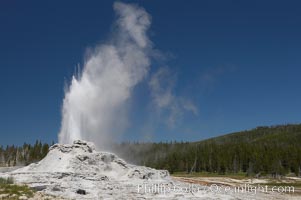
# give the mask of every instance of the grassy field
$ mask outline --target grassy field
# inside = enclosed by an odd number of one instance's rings
[[[204,184],[213,184],[216,180],[220,183],[224,183],[225,185],[230,184],[236,184],[241,185],[247,183],[256,186],[258,185],[258,181],[265,181],[260,184],[262,185],[273,186],[290,187],[294,187],[296,196],[297,195],[301,195],[301,181],[300,177],[299,179],[295,177],[282,177],[281,179],[265,178],[257,178],[248,177],[245,173],[231,174],[232,173],[222,175],[217,173],[199,172],[190,174],[185,172],[176,172],[178,173],[173,173],[172,176],[176,178],[179,178],[179,180],[187,181]],[[249,183],[249,179],[255,180],[254,181],[254,183]],[[235,181],[231,181],[231,179],[235,179]]]
[[[282,187],[288,186],[292,186],[296,188],[301,189],[301,181],[291,182],[290,183],[284,182],[278,182],[272,181],[267,183],[266,184],[266,185],[275,186],[284,186]]]
[[[223,174],[214,173],[204,172],[195,172],[191,173],[181,172],[176,172],[172,174],[172,176],[179,177],[224,177],[236,179],[242,179],[249,178],[246,175],[246,173],[237,173],[233,174],[229,173]]]
[[[29,197],[33,197],[34,193],[34,191],[24,185],[18,185],[14,184],[12,179],[10,178],[6,179],[2,178],[0,178],[0,199],[11,200],[16,200],[20,198],[22,196],[29,198]]]

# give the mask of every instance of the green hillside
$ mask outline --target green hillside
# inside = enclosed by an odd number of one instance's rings
[[[259,127],[251,130],[238,132],[225,135],[197,142],[190,143],[186,142],[156,143],[124,143],[119,146],[119,154],[125,158],[134,162],[152,167],[163,169],[168,169],[171,173],[176,172],[206,172],[223,174],[228,173],[245,173],[250,176],[258,175],[267,175],[277,177],[282,175],[286,175],[290,173],[300,176],[301,166],[301,124],[295,125],[286,125],[267,127]]]
[[[251,130],[238,132],[224,135],[210,139],[205,140],[198,142],[201,143],[211,141],[213,141],[220,144],[225,143],[233,143],[246,142],[251,143],[272,141],[277,142],[281,142],[284,144],[296,143],[301,144],[301,124],[297,124],[299,125],[283,125],[275,126],[267,127],[269,126],[259,127]]]

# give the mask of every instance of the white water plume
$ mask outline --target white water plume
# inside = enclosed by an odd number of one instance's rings
[[[116,24],[113,35],[107,43],[97,46],[85,62],[80,77],[73,76],[71,83],[65,94],[62,111],[62,120],[61,129],[59,135],[59,143],[71,143],[75,140],[80,139],[91,141],[95,143],[98,148],[103,148],[105,144],[108,144],[114,136],[120,132],[125,123],[124,108],[131,95],[133,88],[145,77],[149,70],[150,62],[149,56],[151,49],[151,43],[146,33],[151,23],[151,18],[145,10],[135,5],[118,2],[113,4],[117,17]]]

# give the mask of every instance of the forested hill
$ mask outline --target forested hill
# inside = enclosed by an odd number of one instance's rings
[[[228,173],[236,173],[243,172],[250,176],[257,175],[270,175],[275,176],[284,175],[291,173],[300,176],[301,166],[301,124],[295,125],[283,125],[268,127],[259,127],[251,130],[233,133],[201,141],[190,143],[186,142],[156,143],[124,143],[119,146],[119,152],[124,158],[134,161],[139,164],[143,164],[157,168],[168,169],[171,173],[176,172],[181,172],[185,171],[189,173],[194,171],[199,172],[203,171],[223,174]]]
[[[297,176],[301,176],[301,124],[283,125],[268,127],[258,127],[251,130],[233,133],[197,142],[167,142],[153,143],[123,142],[114,146],[115,152],[124,159],[135,164],[144,165],[160,169],[166,169],[172,172],[209,172],[222,174],[229,173],[245,173],[250,176],[259,175],[270,175],[275,176],[293,174]],[[47,153],[49,145],[37,141],[34,145],[26,144],[20,147],[12,146],[0,147],[0,166],[11,166],[21,164],[28,164],[42,159]]]
[[[239,143],[243,142],[248,143],[257,143],[268,142],[279,143],[279,142],[283,144],[291,145],[292,143],[301,145],[301,124],[296,124],[290,125],[282,125],[267,127],[269,126],[263,126],[250,130],[232,133],[205,140],[196,143],[199,143],[214,142],[218,144],[229,143]]]

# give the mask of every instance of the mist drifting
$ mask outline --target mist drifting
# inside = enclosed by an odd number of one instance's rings
[[[144,79],[149,70],[150,60],[151,43],[146,33],[151,23],[151,18],[145,10],[135,5],[116,2],[114,7],[117,17],[112,36],[109,41],[96,47],[88,57],[84,64],[80,77],[73,76],[71,83],[65,94],[65,97],[63,101],[61,129],[59,133],[59,143],[71,143],[77,139],[81,139],[89,141],[93,141],[98,148],[103,148],[114,138],[114,134],[120,133],[126,121],[125,106],[132,93],[133,88]]]

